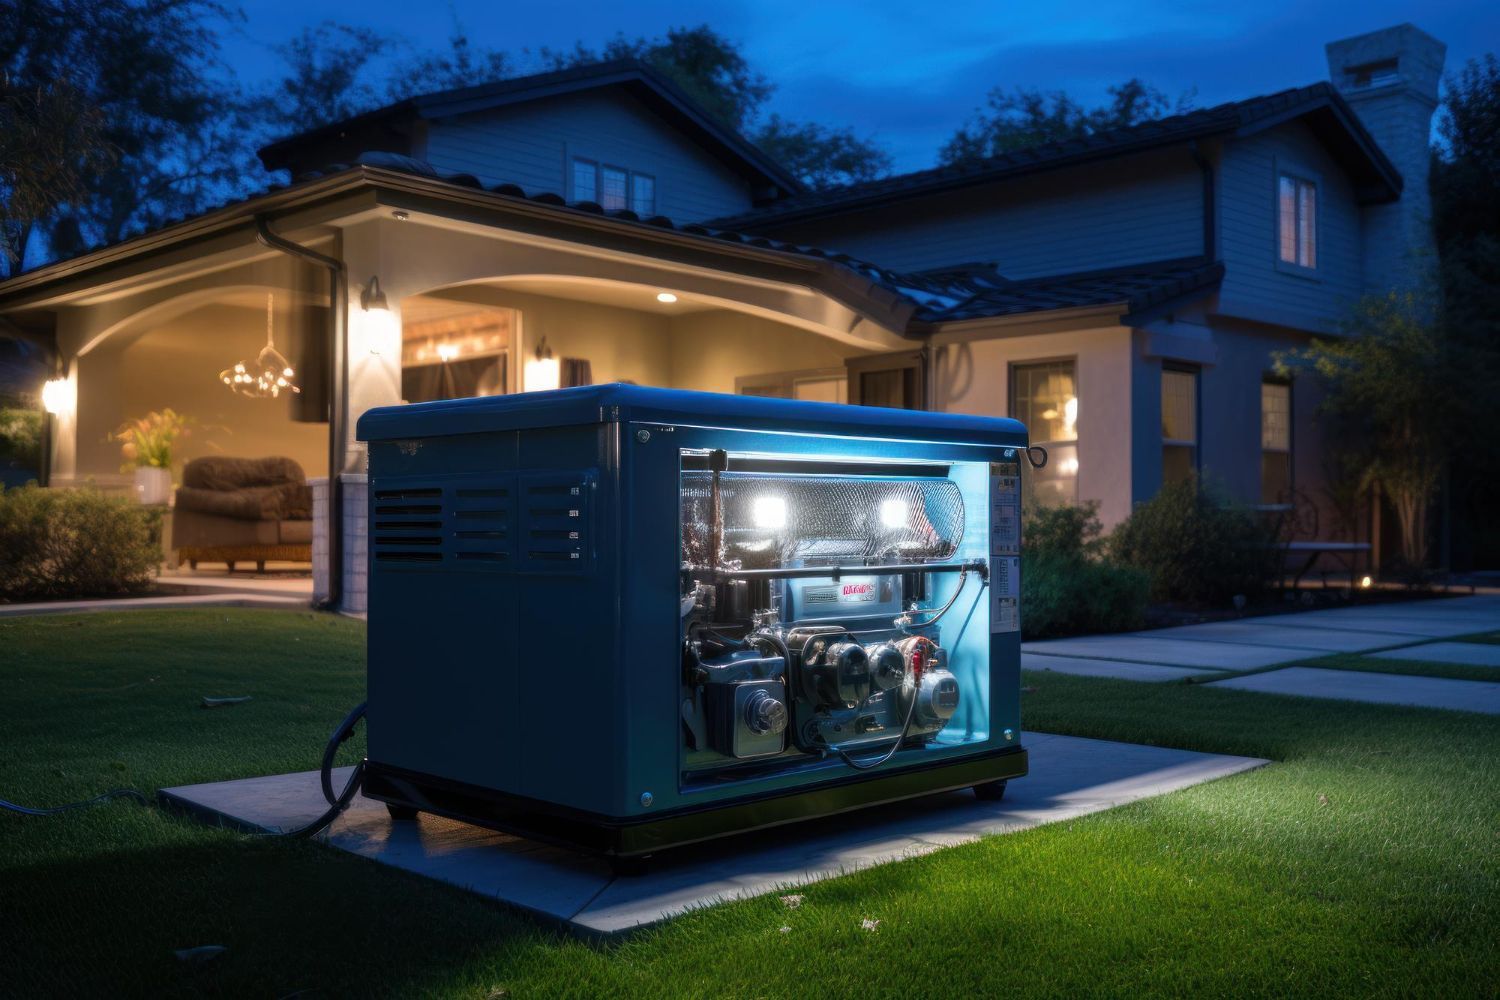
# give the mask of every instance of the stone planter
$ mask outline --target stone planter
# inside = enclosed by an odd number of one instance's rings
[[[137,467],[134,472],[134,490],[138,502],[147,505],[165,505],[169,502],[172,492],[172,478],[170,469],[154,467]]]

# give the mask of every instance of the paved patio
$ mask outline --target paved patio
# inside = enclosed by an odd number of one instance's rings
[[[1392,661],[1420,661],[1496,667],[1500,676],[1500,645],[1433,640],[1500,630],[1500,593],[1321,610],[1116,635],[1095,636],[1022,643],[1022,665],[1027,669],[1148,682],[1180,681],[1190,677],[1215,686],[1268,693],[1493,713],[1500,713],[1500,683],[1299,666],[1283,667],[1334,653],[1358,653]],[[1239,676],[1233,674],[1247,671],[1265,671]]]
[[[643,877],[618,878],[598,859],[429,815],[414,823],[392,823],[383,805],[360,796],[325,836],[331,846],[389,865],[440,880],[560,922],[588,935],[623,932],[727,899],[757,895],[964,843],[988,834],[1005,833],[1092,813],[1258,767],[1264,760],[1028,732],[1023,739],[1031,754],[1031,775],[1011,783],[1003,802],[983,802],[965,790],[691,846],[662,855]],[[325,811],[316,771],[161,790],[162,800],[208,820],[269,831],[297,827]]]

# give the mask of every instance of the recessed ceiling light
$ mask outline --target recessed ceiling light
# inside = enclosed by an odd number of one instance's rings
[[[407,221],[409,218],[409,213],[403,210],[397,210],[392,212],[392,217],[399,221]]]
[[[665,304],[669,304],[677,302],[678,298],[676,294],[667,291],[663,291],[658,293],[656,297],[658,301]]]

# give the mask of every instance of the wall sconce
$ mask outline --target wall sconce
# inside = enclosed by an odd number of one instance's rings
[[[391,311],[387,298],[380,287],[378,276],[372,276],[369,285],[362,291],[360,300],[364,316],[365,337],[369,354],[378,356],[399,354],[401,343],[401,333],[396,315]]]
[[[47,380],[43,385],[41,395],[43,407],[46,412],[53,415],[64,415],[73,413],[76,409],[77,397],[76,384],[70,379],[64,377]]]
[[[543,336],[537,343],[534,356],[526,361],[524,372],[524,391],[539,391],[557,389],[560,384],[560,364]]]

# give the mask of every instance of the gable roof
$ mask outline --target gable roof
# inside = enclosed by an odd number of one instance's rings
[[[864,302],[869,310],[891,318],[913,335],[933,324],[1067,308],[1120,306],[1122,318],[1167,301],[1210,292],[1221,280],[1224,266],[1197,258],[1127,266],[1107,271],[1018,280],[1005,279],[992,264],[971,264],[924,272],[898,272],[850,255],[746,233],[696,224],[679,225],[663,215],[643,219],[631,210],[606,210],[594,202],[569,202],[552,192],[527,192],[512,183],[485,187],[475,176],[463,174],[440,175],[430,164],[389,153],[369,153],[353,164],[335,164],[286,185],[277,185],[240,199],[0,282],[0,310],[10,300],[93,271],[231,231],[252,232],[257,216],[283,212],[365,187],[465,203],[482,202],[485,206],[525,218],[551,235],[577,239],[602,228],[607,243],[670,242],[700,247],[727,265],[726,244],[743,248],[736,253],[760,257],[765,253],[805,261],[803,267],[818,277],[806,282],[847,300]]]
[[[711,221],[712,226],[755,228],[880,206],[905,199],[959,189],[1021,175],[1137,153],[1214,136],[1248,136],[1296,118],[1308,118],[1321,139],[1348,168],[1361,202],[1393,201],[1401,192],[1403,178],[1331,83],[1319,83],[1083,136],[1022,149],[968,164],[937,167],[823,191],[812,191],[782,199],[747,213]]]
[[[791,195],[806,191],[802,182],[735,130],[717,121],[705,108],[657,70],[637,59],[619,59],[415,96],[273,142],[258,150],[259,157],[268,170],[289,169],[298,151],[348,131],[405,121],[443,118],[607,87],[623,88],[740,173],[752,175]]]

